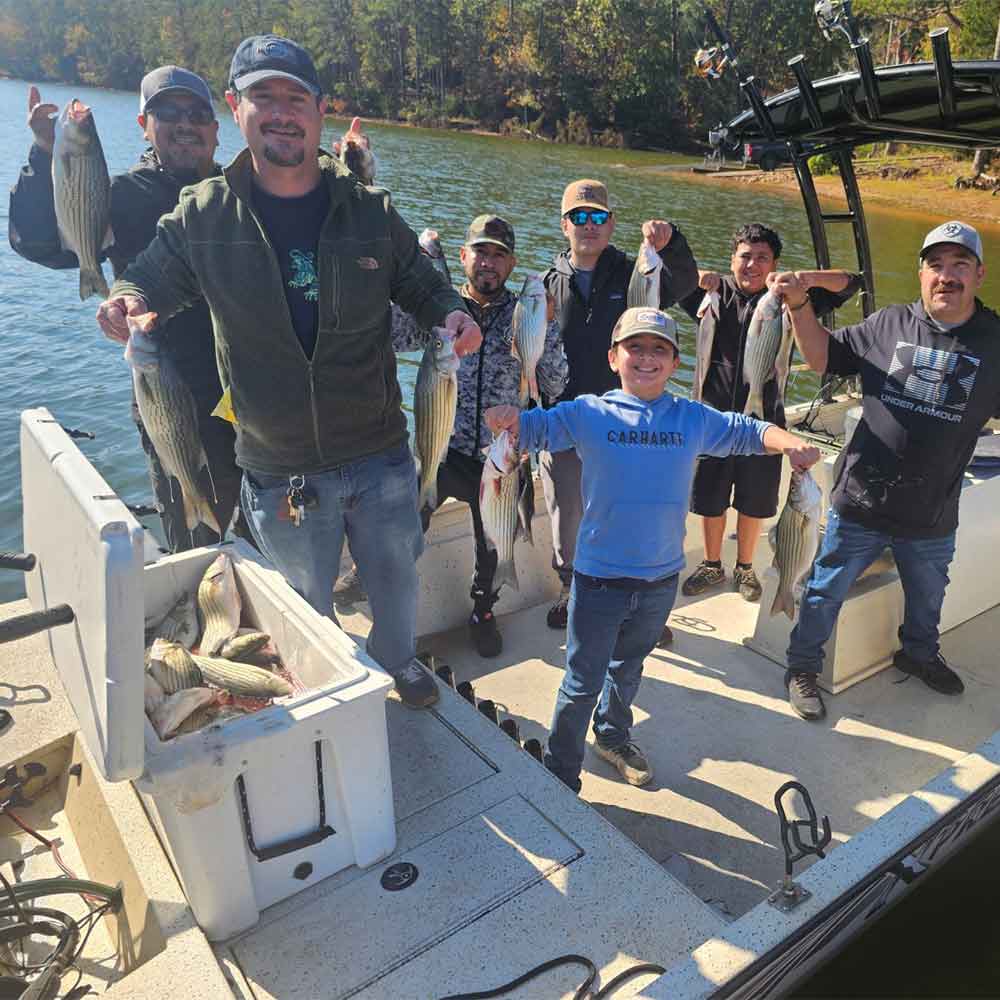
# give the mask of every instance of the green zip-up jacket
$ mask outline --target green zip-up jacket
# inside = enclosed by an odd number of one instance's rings
[[[320,235],[317,260],[320,290],[317,340],[312,359],[306,357],[291,321],[278,259],[252,206],[252,161],[246,149],[220,175],[182,190],[176,210],[160,218],[155,239],[114,284],[111,295],[140,295],[163,322],[203,297],[211,312],[217,363],[223,388],[228,388],[237,425],[237,463],[247,470],[276,475],[317,473],[404,442],[407,433],[390,334],[390,300],[414,315],[423,328],[441,325],[449,311],[468,309],[420,250],[416,237],[392,206],[389,192],[363,186],[340,162],[320,153],[321,174],[330,191],[330,209]]]

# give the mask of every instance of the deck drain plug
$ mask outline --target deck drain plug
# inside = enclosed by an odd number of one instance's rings
[[[411,863],[402,862],[391,865],[383,872],[380,882],[382,887],[386,890],[392,892],[400,891],[408,888],[414,884],[419,874],[417,867]]]

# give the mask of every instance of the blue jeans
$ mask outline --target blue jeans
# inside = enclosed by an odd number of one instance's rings
[[[824,655],[823,647],[831,635],[843,602],[856,579],[888,546],[892,550],[904,592],[905,604],[904,619],[898,635],[904,652],[913,659],[924,662],[932,660],[938,653],[940,612],[949,578],[948,569],[955,550],[955,533],[939,538],[918,539],[900,538],[866,528],[842,518],[832,508],[828,514],[825,536],[804,590],[797,623],[791,633],[787,656],[788,667],[793,671],[821,673]]]
[[[289,518],[287,501],[288,477],[244,472],[241,494],[242,505],[259,548],[289,582],[318,612],[336,620],[332,600],[345,532],[360,575],[369,596],[373,622],[367,650],[390,674],[398,674],[414,655],[417,594],[416,561],[422,551],[423,539],[417,508],[417,480],[413,458],[406,443],[305,478],[307,489],[314,491],[319,503],[307,511],[299,528]]]
[[[592,715],[595,737],[602,746],[619,747],[627,743],[633,719],[631,706],[640,684],[644,660],[657,644],[676,596],[678,578],[676,573],[652,586],[634,588],[574,572],[568,607],[567,666],[557,697],[545,761],[546,766],[574,790],[579,791],[587,727]]]

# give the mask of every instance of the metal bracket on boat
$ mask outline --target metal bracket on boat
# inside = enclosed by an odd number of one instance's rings
[[[25,795],[23,789],[33,779],[44,776],[47,770],[43,764],[36,762],[26,762],[23,768],[23,774],[20,774],[16,765],[9,766],[0,780],[0,814],[4,813],[7,809],[15,807],[20,808],[30,806],[31,802]]]
[[[337,831],[326,823],[326,813],[322,763],[322,741],[315,741],[315,748],[319,811],[319,819],[318,828],[311,833],[289,839],[264,848],[258,847],[255,842],[243,775],[239,775],[236,780],[237,789],[244,822],[247,845],[258,862],[268,861],[299,850],[316,845]]]
[[[767,902],[783,912],[790,912],[813,894],[792,880],[793,865],[809,855],[825,858],[824,850],[832,839],[829,817],[823,816],[821,835],[817,813],[807,790],[800,782],[790,781],[782,785],[775,794],[774,801],[779,820],[780,835],[785,855],[785,873],[781,884],[768,898]],[[789,820],[781,799],[791,792],[798,792],[802,799],[808,816],[807,820]],[[802,839],[805,832],[809,836],[808,844]]]

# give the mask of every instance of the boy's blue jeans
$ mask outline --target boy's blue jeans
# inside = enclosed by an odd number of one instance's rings
[[[593,714],[593,729],[598,742],[607,747],[619,747],[627,743],[633,719],[631,705],[640,685],[644,659],[657,644],[675,599],[678,580],[676,573],[652,586],[634,589],[612,582],[574,572],[568,608],[567,667],[557,697],[545,761],[546,766],[572,788],[579,792],[587,726]]]
[[[866,528],[842,518],[831,508],[828,515],[825,535],[803,593],[798,620],[791,634],[787,655],[788,669],[798,672],[821,673],[824,655],[823,647],[831,635],[843,602],[856,579],[886,547],[891,547],[904,591],[905,603],[904,620],[899,632],[903,652],[922,663],[932,661],[939,651],[939,621],[946,587],[949,581],[948,570],[955,548],[955,533],[939,538],[918,539],[900,538]]]
[[[423,539],[417,508],[417,480],[413,458],[405,442],[388,450],[353,461],[324,472],[305,476],[307,489],[315,491],[319,503],[308,510],[299,528],[289,518],[287,501],[288,477],[244,472],[241,494],[243,508],[258,547],[290,583],[319,613],[335,619],[331,593],[338,575],[344,533],[369,597],[373,622],[367,651],[391,674],[398,674],[415,654],[417,587],[416,561],[422,551]]]

